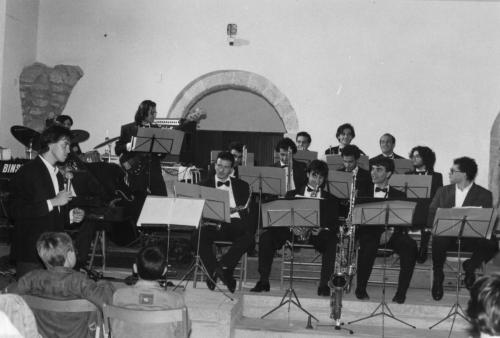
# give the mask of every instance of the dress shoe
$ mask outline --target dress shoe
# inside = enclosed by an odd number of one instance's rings
[[[469,290],[471,289],[475,282],[476,278],[475,273],[473,272],[467,272],[467,271],[465,272],[464,283],[465,287]]]
[[[406,296],[405,298],[405,293],[401,292],[398,290],[394,296],[392,300],[394,302],[398,304],[403,304],[405,302]]]
[[[217,280],[217,277],[214,272],[211,276],[211,280],[210,278],[206,278],[206,284],[209,290],[213,291],[215,289]]]
[[[224,284],[227,286],[228,290],[232,293],[234,293],[236,288],[236,281],[234,278],[234,270],[229,268],[225,268],[227,269],[223,269],[224,280]]]
[[[270,290],[270,285],[268,281],[266,282],[258,281],[255,286],[255,287],[250,290],[252,292],[260,292],[264,291],[269,292]]]
[[[330,287],[327,285],[320,284],[317,290],[317,295],[320,296],[330,296]]]
[[[366,299],[367,301],[369,298],[369,296],[364,288],[363,290],[357,288],[355,291],[355,296],[356,294],[357,299],[364,300]]]
[[[440,272],[434,272],[434,278],[432,288],[432,296],[434,300],[438,301],[442,299],[444,293],[443,288],[444,275],[442,271]]]

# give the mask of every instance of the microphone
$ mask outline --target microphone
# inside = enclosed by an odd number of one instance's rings
[[[73,178],[73,173],[69,170],[65,172],[66,186],[66,190],[67,192],[71,192],[71,188],[72,182],[71,182]]]

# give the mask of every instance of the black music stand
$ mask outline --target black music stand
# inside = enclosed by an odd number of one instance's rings
[[[166,266],[168,267],[169,261],[170,240],[171,226],[190,227],[199,227],[202,213],[205,204],[205,200],[199,199],[174,198],[158,196],[147,196],[137,222],[137,227],[150,227],[167,226]],[[202,270],[206,271],[199,257],[197,249],[197,253],[194,264],[199,266]],[[165,283],[166,290],[168,283]]]
[[[353,173],[349,172],[333,170],[329,170],[328,179],[328,188],[330,192],[336,197],[340,199],[345,199],[350,200],[352,182],[353,180]]]
[[[398,174],[394,174],[390,177],[389,184],[390,186],[404,192],[409,199],[420,198],[430,198],[431,189],[432,181],[432,176],[428,175],[412,175]]]
[[[490,239],[494,229],[497,216],[493,208],[438,208],[434,219],[433,232],[433,236],[438,236],[457,237],[458,245],[458,266],[456,292],[456,298],[455,302],[451,307],[448,315],[433,325],[428,328],[430,330],[446,320],[452,317],[452,323],[449,334],[450,338],[455,321],[457,315],[461,317],[470,323],[462,307],[459,302],[459,296],[461,285],[461,278],[462,274],[460,258],[461,258],[461,242],[462,238],[469,238],[469,237]]]
[[[307,165],[312,161],[317,159],[318,157],[318,152],[314,151],[304,150],[297,150],[297,152],[293,155],[293,159],[297,161],[305,163]]]
[[[150,194],[151,191],[151,168],[152,156],[153,154],[174,155],[179,155],[180,153],[184,136],[184,132],[178,130],[155,128],[143,128],[139,127],[137,131],[137,136],[132,137],[131,143],[132,141],[131,151],[145,153],[149,154],[148,169],[148,185],[147,189]]]
[[[394,171],[395,174],[404,174],[409,171],[413,170],[414,167],[412,161],[407,159],[402,158],[400,159],[394,159],[395,170]]]
[[[280,304],[262,316],[262,319],[269,315],[288,303],[288,311],[290,313],[291,303],[307,314],[309,318],[313,318],[317,321],[319,321],[315,316],[303,308],[293,287],[294,247],[294,230],[298,227],[320,227],[320,199],[312,198],[303,198],[305,199],[283,200],[283,199],[270,202],[264,205],[264,210],[266,213],[264,227],[288,227],[292,235],[292,241],[288,242],[291,249],[289,286],[282,298]]]
[[[417,202],[397,201],[384,201],[356,205],[353,211],[353,224],[360,226],[376,226],[384,225],[384,249],[387,250],[387,231],[389,226],[412,226],[412,221],[415,208]],[[372,313],[368,316],[349,322],[350,324],[378,316],[382,316],[382,336],[384,336],[385,324],[385,316],[411,327],[416,329],[416,327],[396,317],[392,312],[386,302],[386,285],[385,281],[386,275],[386,255],[384,255],[382,290],[382,300]]]

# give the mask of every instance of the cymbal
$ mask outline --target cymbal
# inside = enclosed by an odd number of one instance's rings
[[[24,126],[16,125],[11,127],[11,134],[20,142],[25,146],[29,148],[30,146],[34,150],[39,150],[40,146],[40,133],[34,130]]]
[[[93,149],[97,149],[107,145],[116,141],[121,137],[118,136],[116,137],[114,137],[103,142],[95,146]]]
[[[76,130],[71,130],[72,137],[71,138],[71,143],[80,143],[84,142],[89,139],[90,135],[87,131],[75,129]]]

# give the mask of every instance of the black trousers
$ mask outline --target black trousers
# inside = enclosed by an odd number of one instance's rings
[[[217,266],[217,262],[213,247],[213,241],[232,241],[233,243],[227,252],[221,257],[220,264],[224,267],[232,269],[237,265],[240,259],[254,244],[254,235],[244,219],[232,218],[230,223],[224,223],[219,230],[214,226],[207,225],[202,227],[200,237],[199,255],[208,273],[212,275]],[[198,232],[195,232],[193,247],[197,247]]]
[[[400,270],[398,282],[398,291],[405,293],[409,287],[416,261],[418,251],[416,241],[409,236],[406,231],[396,229],[390,238],[387,244],[387,248],[394,250],[400,257]],[[377,227],[375,228],[366,228],[358,230],[360,248],[358,254],[357,277],[357,288],[361,290],[365,290],[373,267],[380,241],[380,238],[385,229]]]
[[[472,256],[469,262],[464,267],[466,272],[474,272],[483,262],[487,262],[493,258],[498,251],[497,239],[494,236],[489,240],[482,238],[465,238],[461,240],[461,251],[465,251],[472,252]],[[447,251],[451,249],[458,250],[457,237],[438,237],[434,236],[432,240],[432,250],[433,268],[434,272],[442,273],[444,264],[446,260]]]
[[[268,283],[275,251],[283,246],[287,240],[292,240],[292,234],[288,228],[269,228],[262,233],[259,240],[259,265],[258,269],[260,276],[260,280]],[[322,255],[322,266],[320,276],[320,285],[327,285],[328,281],[332,274],[334,269],[337,240],[337,236],[336,232],[328,230],[322,230],[318,236],[311,236],[310,242]]]

